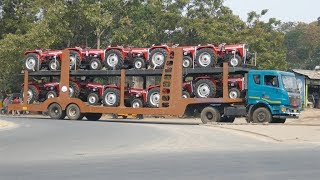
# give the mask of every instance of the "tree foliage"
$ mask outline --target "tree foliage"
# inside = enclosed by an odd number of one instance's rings
[[[38,48],[49,49],[62,49],[76,46],[98,48],[104,48],[109,45],[120,45],[125,44],[142,47],[169,42],[185,45],[194,45],[210,43],[225,43],[229,44],[236,43],[245,43],[250,45],[251,50],[258,53],[258,62],[259,68],[286,69],[286,49],[283,44],[285,31],[279,29],[280,22],[275,19],[271,19],[266,23],[259,19],[267,13],[267,9],[259,13],[255,12],[249,13],[247,22],[243,21],[224,5],[224,0],[97,0],[56,0],[52,1],[42,0],[2,0],[0,4],[0,89],[12,89],[17,85],[16,78],[13,74],[19,74],[22,69],[22,63],[25,50]],[[310,44],[314,52],[318,47]]]

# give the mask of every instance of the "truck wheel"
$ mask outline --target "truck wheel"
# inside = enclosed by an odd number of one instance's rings
[[[120,91],[117,89],[113,88],[109,88],[105,90],[103,94],[103,104],[106,106],[110,107],[114,107],[119,106],[120,102]]]
[[[39,92],[37,88],[33,85],[28,85],[28,89],[27,94],[28,96],[27,101],[30,105],[31,104],[36,101],[38,100],[39,96]],[[21,92],[23,98],[23,88],[24,90],[23,86]]]
[[[99,120],[102,116],[102,113],[86,113],[85,116],[87,120],[91,121],[95,121]]]
[[[216,93],[216,87],[214,83],[211,80],[207,79],[199,79],[195,84],[195,96],[198,98],[210,98],[215,97]]]
[[[200,49],[196,54],[196,63],[198,67],[213,67],[211,66],[215,65],[216,60],[215,59],[215,55],[212,49],[208,48],[202,48],[204,49]]]
[[[287,118],[272,118],[271,124],[272,123],[285,123],[286,119]]]
[[[135,58],[133,62],[133,65],[134,69],[142,69],[146,67],[146,64],[145,59],[144,59],[140,57],[136,58]]]
[[[219,112],[216,108],[211,107],[207,107],[205,108],[201,111],[201,122],[202,120],[203,124],[205,124],[209,122],[220,122],[220,118],[221,116]]]
[[[255,109],[253,113],[252,118],[254,123],[263,123],[265,122],[270,123],[272,119],[271,113],[270,112],[267,108],[263,107],[260,107],[260,108]]]
[[[238,98],[240,98],[241,93],[240,92],[237,88],[232,88],[228,90],[230,91],[229,92],[228,95],[229,93],[229,98],[233,99]]]
[[[102,69],[102,65],[100,59],[96,58],[93,58],[89,63],[89,69],[92,70],[101,70]]]
[[[168,54],[166,50],[162,48],[156,48],[152,50],[150,54],[150,59],[149,57],[151,68],[161,69],[163,68]]]
[[[107,52],[105,58],[106,56],[104,63],[106,68],[111,70],[116,69],[121,69],[123,64],[123,58],[120,51],[118,50],[112,49]]]
[[[88,101],[89,105],[99,105],[99,101],[100,99],[98,95],[99,94],[94,93],[90,93],[87,98],[87,103]]]
[[[78,97],[80,93],[80,89],[77,83],[76,83],[72,81],[70,81],[69,84],[69,96],[73,98],[77,98]]]
[[[53,98],[57,97],[57,93],[54,91],[49,91],[46,95],[46,99]]]
[[[35,53],[29,53],[26,55],[25,62],[25,69],[29,71],[36,71],[40,70],[38,68],[39,56]]]
[[[69,57],[70,59],[70,68],[71,70],[75,70],[79,68],[80,66],[80,56],[77,51],[71,50],[70,53]]]
[[[229,57],[228,64],[229,62],[229,66],[236,67],[238,67],[242,65],[242,58],[238,55],[232,55]]]
[[[137,98],[133,99],[131,103],[131,107],[135,108],[139,108],[143,107],[143,103],[141,99]]]
[[[51,104],[48,108],[48,115],[53,119],[64,119],[66,115],[66,112],[62,110],[61,106],[59,104],[55,103]]]
[[[150,90],[149,91],[147,95],[147,100],[148,106],[152,108],[156,108],[159,107],[160,95],[160,88],[158,87],[154,88],[153,88]]]
[[[50,59],[48,66],[49,70],[60,70],[61,66],[60,65],[60,61],[58,60],[53,60],[55,59],[51,60]]]
[[[186,91],[182,91],[182,98],[190,98],[190,93]]]
[[[66,109],[66,113],[67,117],[71,120],[78,120],[83,118],[82,114],[79,107],[77,107],[79,106],[75,104],[71,104],[69,105],[68,105]]]
[[[220,122],[226,122],[233,123],[235,119],[235,116],[225,116],[221,117],[221,118]]]
[[[189,56],[183,56],[183,66],[184,68],[188,68],[192,67],[192,58]]]

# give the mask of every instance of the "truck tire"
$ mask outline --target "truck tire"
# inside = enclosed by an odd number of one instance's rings
[[[207,124],[209,122],[220,122],[220,120],[221,116],[219,111],[215,108],[211,107],[208,107],[204,108],[201,112],[201,122],[202,120],[203,124]]]
[[[183,56],[183,61],[182,65],[183,63],[183,68],[191,68],[193,64],[192,62],[192,58],[189,56]]]
[[[156,48],[151,51],[149,59],[151,68],[161,69],[163,68],[167,58],[168,54],[168,53],[165,49],[161,48]]]
[[[99,105],[100,99],[97,93],[90,93],[87,98],[87,103],[88,101],[89,105]]]
[[[61,69],[60,60],[57,60],[53,59],[49,61],[48,68],[50,70],[60,70]]]
[[[238,67],[242,65],[242,58],[238,55],[231,55],[229,58],[228,62],[230,67]]]
[[[182,98],[190,98],[190,93],[187,91],[182,91]]]
[[[141,58],[142,57],[138,57],[134,59],[133,64],[133,68],[136,69],[142,69],[146,68],[146,64],[145,59]]]
[[[154,88],[153,88],[150,90],[149,91],[147,95],[147,102],[148,106],[152,108],[156,108],[159,107],[160,95],[160,88],[158,87]]]
[[[271,113],[270,112],[267,108],[263,107],[258,107],[260,108],[255,109],[252,115],[253,122],[256,123],[270,123],[272,119]]]
[[[71,105],[68,105],[66,109],[66,113],[67,117],[71,120],[79,120],[83,118],[82,114],[78,105],[74,104],[69,104]]]
[[[136,98],[132,100],[131,105],[132,108],[142,108],[143,106],[143,102],[140,98]]]
[[[78,97],[80,93],[80,89],[77,83],[76,83],[72,81],[70,81],[69,84],[69,96],[73,98],[77,98]]]
[[[229,90],[228,94],[229,98],[233,99],[240,98],[241,94],[241,93],[238,88],[233,88],[229,89]]]
[[[90,60],[89,65],[89,69],[92,70],[101,70],[102,68],[101,60],[97,58],[94,58]]]
[[[80,66],[80,62],[81,64],[80,60],[80,56],[78,52],[73,50],[71,50],[69,55],[70,61],[70,68],[71,70],[75,70],[79,68]]]
[[[272,118],[271,124],[272,123],[285,123],[286,122],[286,118]]]
[[[102,113],[86,113],[85,116],[87,120],[91,121],[95,121],[99,120],[102,116]]]
[[[199,98],[211,98],[215,97],[216,93],[216,86],[211,80],[207,79],[199,79],[195,84],[195,92],[194,92],[196,97]]]
[[[214,53],[212,49],[208,48],[204,48],[197,51],[196,56],[196,64],[197,66],[202,68],[205,67],[210,67],[214,66],[216,62],[216,58]]]
[[[54,91],[49,91],[46,95],[46,99],[53,98],[57,97],[57,93]]]
[[[30,104],[35,103],[33,102],[38,101],[39,97],[39,92],[37,88],[33,85],[28,85],[28,89],[27,94],[28,95],[27,102]],[[22,87],[21,93],[22,95],[22,99],[23,97],[23,93],[24,87]]]
[[[55,103],[51,104],[48,108],[48,115],[53,119],[64,119],[66,115],[66,112],[62,110],[61,106],[59,104]]]
[[[26,70],[31,71],[38,71],[39,69],[38,70],[39,56],[35,53],[30,53],[26,54],[25,60],[25,64],[24,65]]]
[[[120,102],[120,91],[118,89],[114,88],[108,88],[104,91],[103,96],[103,104],[106,106],[111,107],[115,107],[119,106]]]
[[[104,64],[106,68],[112,70],[121,69],[123,65],[123,58],[120,51],[118,50],[113,49],[106,52],[105,61],[104,59]]]

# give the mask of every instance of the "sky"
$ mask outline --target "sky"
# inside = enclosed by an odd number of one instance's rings
[[[260,13],[262,9],[268,9],[268,12],[262,20],[267,20],[274,17],[284,22],[292,21],[297,22],[297,21],[302,22],[309,23],[317,20],[318,17],[320,17],[320,0],[225,0],[224,5],[230,7],[234,14],[239,15],[241,19],[246,20],[247,18],[247,13],[252,12],[250,11],[255,11]]]

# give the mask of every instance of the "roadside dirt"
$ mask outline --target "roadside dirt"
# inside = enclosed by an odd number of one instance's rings
[[[0,120],[0,131],[3,130],[11,129],[16,127],[18,126],[14,123],[2,120]]]

